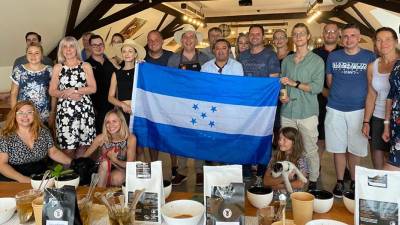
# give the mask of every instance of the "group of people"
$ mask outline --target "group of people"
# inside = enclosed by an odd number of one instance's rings
[[[223,38],[222,31],[217,26],[208,30],[209,47],[197,50],[196,46],[204,37],[189,24],[174,34],[174,39],[182,47],[175,53],[163,49],[163,36],[158,30],[148,32],[146,49],[131,39],[126,39],[118,33],[113,35],[109,49],[118,46],[122,53],[117,55],[106,55],[103,37],[87,32],[82,37],[84,49],[80,49],[78,42],[74,37],[64,37],[59,44],[56,65],[52,66],[52,61],[43,55],[40,35],[30,31],[26,36],[26,54],[16,60],[12,74],[11,101],[12,109],[1,132],[0,143],[0,178],[28,182],[29,173],[43,171],[42,160],[48,155],[51,159],[66,165],[76,158],[93,157],[99,162],[100,186],[119,185],[124,182],[126,162],[135,161],[144,149],[136,148],[136,138],[128,129],[131,112],[131,98],[136,61],[141,60],[159,65],[188,70],[228,75],[260,77],[280,77],[282,88],[274,125],[274,143],[276,150],[269,165],[257,165],[257,177],[275,189],[284,189],[283,179],[271,177],[271,165],[277,161],[288,160],[295,164],[309,178],[308,189],[316,189],[320,171],[320,159],[324,149],[333,153],[337,179],[333,193],[340,198],[344,190],[344,176],[346,168],[350,171],[350,189],[354,189],[355,168],[360,162],[360,158],[368,155],[369,138],[374,169],[400,170],[400,119],[400,107],[397,102],[400,95],[399,85],[400,67],[399,54],[396,49],[398,42],[397,33],[390,28],[384,27],[377,30],[374,39],[376,53],[360,48],[359,43],[361,39],[360,29],[351,23],[340,29],[334,22],[324,25],[322,36],[325,43],[322,47],[310,50],[311,33],[305,24],[297,23],[291,31],[295,52],[290,50],[287,33],[282,30],[275,31],[272,40],[275,50],[264,45],[264,27],[256,24],[250,26],[248,33],[238,35],[233,55],[230,42]],[[172,172],[172,183],[177,186],[186,180],[185,169],[187,165],[187,158],[171,156]],[[195,159],[196,175],[196,184],[203,185],[202,168],[205,162]],[[252,165],[243,165],[244,180],[249,180],[252,175]],[[291,175],[292,184],[295,189],[305,188],[305,184]],[[158,158],[158,149],[149,149],[152,162]],[[37,170],[23,169],[38,166]]]

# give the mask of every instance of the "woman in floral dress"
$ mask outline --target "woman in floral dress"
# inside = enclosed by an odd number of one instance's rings
[[[57,104],[56,123],[56,136],[57,142],[60,148],[66,151],[69,156],[76,158],[82,155],[84,150],[90,145],[95,137],[95,127],[94,123],[95,117],[93,106],[89,95],[96,92],[96,85],[92,69],[89,63],[82,62],[79,52],[80,50],[77,40],[73,37],[66,37],[60,41],[58,52],[58,64],[54,65],[49,91],[51,96],[58,98]]]
[[[54,119],[49,120],[50,114],[53,110],[50,113],[50,97],[48,93],[51,71],[52,73],[52,67],[42,64],[43,50],[42,46],[38,43],[32,43],[26,50],[26,55],[28,62],[27,64],[22,64],[15,67],[11,75],[12,82],[11,89],[11,95],[10,102],[11,108],[16,105],[17,101],[28,100],[34,104],[40,115],[41,121],[45,124],[51,125]]]
[[[382,137],[386,142],[390,141],[391,146],[389,156],[383,170],[395,170],[400,171],[400,60],[399,58],[394,66],[389,79],[390,85],[390,90],[386,102],[386,110],[384,124],[384,132]]]

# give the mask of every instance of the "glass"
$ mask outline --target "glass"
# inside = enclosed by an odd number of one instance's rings
[[[86,195],[87,194],[78,194],[77,197],[79,212],[81,219],[83,225],[89,225],[90,223],[90,210],[92,206],[92,200],[87,200]]]
[[[110,207],[107,207],[108,211],[110,225],[132,225],[134,224],[135,216],[135,209],[133,208],[125,207],[124,200],[124,195],[120,193],[116,192],[111,192],[106,194],[106,199]]]
[[[98,44],[91,44],[92,47],[98,47],[96,48],[104,47],[104,44],[102,43]]]
[[[333,34],[337,33],[337,30],[326,30],[328,31],[324,31],[324,33],[329,34]]]
[[[258,224],[261,225],[271,225],[274,221],[275,211],[274,206],[267,206],[267,207],[259,209],[257,211]]]
[[[18,116],[28,115],[32,115],[34,112],[35,111],[29,111],[25,112],[21,111],[17,111],[16,114]]]
[[[308,34],[304,32],[299,32],[297,33],[293,33],[292,36],[295,37],[304,37]]]
[[[18,217],[21,224],[24,224],[30,222],[34,217],[32,204],[33,200],[41,196],[42,192],[39,190],[34,189],[30,189],[30,190],[21,191],[15,196],[16,200],[16,204]]]

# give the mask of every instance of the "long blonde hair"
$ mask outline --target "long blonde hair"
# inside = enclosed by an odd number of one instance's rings
[[[118,118],[120,121],[120,130],[119,130],[117,135],[125,140],[128,139],[128,138],[130,134],[129,129],[126,123],[124,116],[120,110],[116,108],[114,108],[106,113],[102,129],[102,133],[104,138],[103,141],[104,143],[108,143],[112,142],[112,136],[108,131],[106,125],[107,125],[106,121],[107,121],[111,114],[115,114]]]
[[[275,163],[277,161],[283,161],[287,160],[297,165],[298,160],[300,159],[303,154],[304,148],[304,147],[301,135],[299,131],[295,128],[291,127],[284,127],[280,129],[279,134],[280,135],[281,134],[286,138],[292,141],[293,142],[292,151],[290,155],[289,154],[289,159],[286,158],[286,156],[285,152],[278,150],[275,155],[274,159]]]
[[[73,37],[71,36],[67,36],[62,39],[59,44],[58,49],[57,57],[58,63],[64,63],[66,59],[65,58],[62,51],[63,47],[67,45],[68,44],[72,44],[74,47],[76,51],[76,56],[78,60],[82,61],[81,54],[81,49],[79,45],[77,40]]]
[[[7,118],[5,122],[5,126],[1,129],[1,132],[0,132],[2,136],[8,137],[15,133],[18,129],[18,124],[16,121],[16,112],[22,108],[22,107],[27,105],[32,107],[33,115],[33,120],[31,128],[31,130],[34,140],[37,140],[40,130],[43,126],[38,112],[34,104],[30,101],[25,100],[23,101],[19,101],[9,112],[7,116]]]

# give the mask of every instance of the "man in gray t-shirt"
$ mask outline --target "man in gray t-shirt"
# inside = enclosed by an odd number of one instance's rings
[[[41,43],[41,37],[38,33],[34,32],[27,32],[25,36],[26,45],[27,47],[33,43]],[[22,56],[21,56],[14,60],[13,69],[17,66],[23,64],[27,64],[28,62],[25,54]],[[49,57],[45,56],[44,56],[42,60],[42,63],[46,65],[53,66],[53,62]]]
[[[280,72],[280,64],[275,52],[268,48],[265,48],[263,43],[264,31],[263,27],[259,25],[252,25],[249,29],[249,35],[250,49],[240,54],[238,61],[242,63],[245,76],[268,77],[278,77]]]

